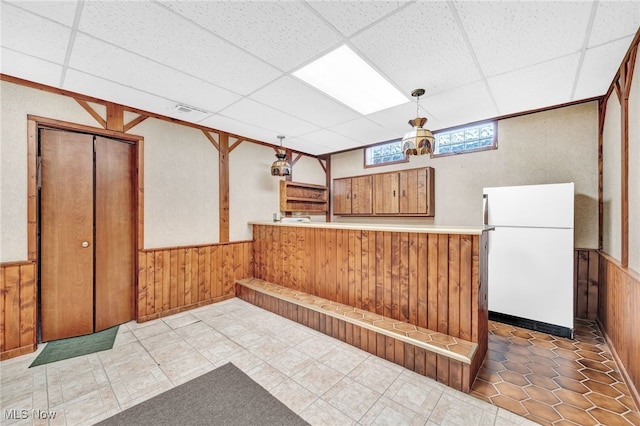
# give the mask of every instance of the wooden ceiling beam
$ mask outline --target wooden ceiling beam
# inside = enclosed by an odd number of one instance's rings
[[[74,98],[78,104],[84,108],[102,127],[106,129],[107,128],[107,124],[106,120],[103,119],[98,112],[93,109],[86,101],[82,99]]]

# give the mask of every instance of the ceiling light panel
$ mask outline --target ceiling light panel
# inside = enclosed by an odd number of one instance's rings
[[[365,115],[402,104],[409,100],[347,46],[343,45],[293,73],[297,77],[344,104]]]
[[[243,1],[183,2],[167,1],[164,5],[211,30],[221,37],[249,52],[277,68],[288,71],[307,61],[340,41],[339,35],[314,14],[302,1]]]
[[[352,42],[374,66],[402,88],[408,96],[415,87],[423,87],[428,95],[438,93],[481,79],[462,36],[446,2],[415,2],[392,16],[353,37]]]
[[[486,77],[492,76],[574,53],[583,47],[585,31],[591,12],[591,2],[534,2],[521,1],[491,2],[473,2],[459,1],[454,3],[474,51]]]
[[[97,2],[91,1],[86,3],[80,26],[80,30],[104,41],[197,77],[226,89],[242,94],[247,94],[278,77],[281,73],[273,67],[221,39],[207,30],[199,27],[182,17],[152,2],[127,2],[125,8],[121,2]]]

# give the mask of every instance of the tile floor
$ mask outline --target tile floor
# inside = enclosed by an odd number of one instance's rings
[[[576,319],[574,340],[549,335],[490,321],[489,352],[482,369],[473,385],[471,395],[521,415],[542,425],[640,425],[640,416],[608,348],[595,322]]]
[[[528,331],[491,322],[490,353],[471,397],[296,323],[253,306],[239,299],[230,300],[143,324],[131,322],[121,326],[113,349],[98,353],[33,368],[28,367],[45,345],[40,345],[38,352],[9,360],[0,363],[0,424],[69,425],[92,424],[231,361],[312,425],[426,424],[433,425],[534,425],[534,421],[551,423],[539,415],[547,412],[538,405],[552,406],[556,412],[564,412],[548,394],[541,391],[548,382],[537,380],[534,376],[550,378],[549,359],[535,349],[529,355],[521,355],[522,348],[540,348],[552,342],[561,349],[573,344],[572,353],[581,354],[590,369],[599,370],[585,360],[595,359],[593,347],[599,346],[610,377],[615,378],[615,367],[598,335],[591,341],[573,343],[537,333],[527,338]],[[601,411],[613,412],[614,405],[595,396],[597,391],[583,392],[584,399],[565,397],[578,389],[557,390],[550,392],[566,403],[567,413],[578,411],[585,414],[584,401],[595,401]],[[575,376],[584,364],[566,365],[555,358],[556,368],[565,372],[569,379],[588,387],[587,381],[602,383],[602,376],[579,379]],[[515,390],[508,371],[518,369],[520,364],[528,369],[517,372],[528,381],[520,386],[525,398]],[[621,394],[612,399],[628,408],[628,393],[617,377],[611,387]],[[637,414],[628,409],[617,419],[628,423],[601,423],[608,425],[637,423]],[[520,410],[503,401],[517,401],[527,412]],[[28,417],[20,420],[7,419],[11,413]],[[559,419],[553,424],[575,424]],[[530,420],[501,407],[529,416]],[[514,355],[528,356],[528,361]]]
[[[44,346],[40,345],[38,352],[1,362],[0,424],[14,425],[88,425],[99,421],[228,362],[232,362],[312,425],[413,425],[530,425],[534,423],[508,411],[457,391],[296,323],[256,307],[236,298],[165,318],[140,324],[131,322],[121,326],[113,349],[98,353],[36,367],[27,368]],[[7,419],[7,413],[25,414],[27,418],[20,420]],[[55,418],[43,418],[55,412]]]

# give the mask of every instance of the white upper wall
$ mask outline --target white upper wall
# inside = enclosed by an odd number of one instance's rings
[[[22,261],[27,260],[27,114],[35,115],[80,124],[97,127],[98,123],[72,98],[32,89],[0,80],[0,262]]]
[[[575,205],[575,248],[598,248],[598,110],[597,101],[581,104],[498,121],[498,149],[431,159],[427,156],[411,158],[409,163],[385,167],[363,168],[363,149],[332,156],[332,178],[381,172],[398,169],[432,166],[435,170],[435,217],[430,219],[387,218],[384,222],[433,223],[437,225],[454,225],[473,226],[482,224],[482,187],[574,182],[576,194]],[[380,218],[358,218],[334,217],[338,221],[381,222]]]
[[[603,136],[603,232],[602,250],[617,260],[621,260],[621,121],[620,117],[621,107],[617,97],[614,93],[608,100],[606,107],[606,115],[604,123]]]
[[[640,66],[637,58],[636,60],[629,99],[629,175],[628,179],[629,183],[629,268],[640,274],[640,118]]]

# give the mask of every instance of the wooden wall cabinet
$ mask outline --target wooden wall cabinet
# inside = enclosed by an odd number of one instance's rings
[[[434,191],[434,169],[430,167],[412,169],[354,177],[335,179],[333,185],[333,215],[372,216],[422,216],[431,217],[435,214]]]
[[[280,212],[287,212],[327,213],[328,209],[328,189],[326,186],[297,182],[280,180]]]
[[[333,185],[333,210],[335,215],[371,215],[373,212],[372,197],[373,193],[372,176],[361,176],[354,177],[335,179]]]

